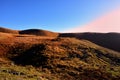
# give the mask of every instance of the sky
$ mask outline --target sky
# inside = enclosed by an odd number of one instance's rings
[[[119,32],[120,34],[120,8],[117,9],[112,11],[111,11],[103,15],[95,20],[92,21],[88,23],[81,26],[76,27],[66,30],[64,31],[66,32],[70,32],[68,33],[72,32],[76,32],[74,33],[79,32],[97,32],[104,33],[115,32]]]
[[[52,31],[57,32],[80,32],[82,27],[83,29],[84,27],[83,31],[89,31],[87,30],[91,28],[92,29],[91,31],[96,31],[98,30],[92,28],[102,29],[105,33],[106,30],[111,31],[112,29],[110,30],[106,29],[105,30],[103,26],[106,26],[106,23],[105,25],[97,26],[104,23],[98,21],[104,20],[104,22],[107,20],[115,17],[114,22],[117,22],[116,21],[116,17],[118,21],[118,18],[119,14],[116,15],[118,16],[113,16],[110,14],[114,13],[114,15],[119,12],[120,4],[120,0],[0,0],[0,26],[12,29],[19,30],[34,28],[43,29]],[[118,27],[120,24],[117,24],[117,28],[119,28]],[[90,27],[88,29],[88,26],[92,26]],[[120,32],[118,29],[117,29],[118,31],[116,32]],[[113,24],[114,28],[116,27]],[[115,30],[113,30],[113,31],[117,31]],[[106,16],[108,17],[103,17]],[[93,25],[96,24],[98,25]],[[112,25],[111,23],[110,25]],[[108,25],[107,27],[109,27]],[[98,31],[99,32],[99,29]]]

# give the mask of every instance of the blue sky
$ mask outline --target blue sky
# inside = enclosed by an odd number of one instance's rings
[[[15,29],[19,30],[33,28],[37,28],[42,29],[49,30],[57,32],[61,32],[67,30],[65,29],[74,28],[75,26],[82,25],[83,25],[87,23],[108,12],[115,9],[116,8],[120,5],[120,0],[0,0],[0,26],[2,26],[8,28]]]

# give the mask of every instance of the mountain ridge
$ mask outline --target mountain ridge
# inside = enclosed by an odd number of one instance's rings
[[[85,39],[97,44],[104,47],[115,50],[116,51],[120,52],[120,33],[112,33],[114,32],[110,33],[95,33],[85,32],[83,33],[62,33],[58,36],[63,37],[73,37],[79,39]]]
[[[22,34],[27,35],[34,35],[39,36],[54,37],[73,37],[79,39],[85,39],[97,44],[104,47],[114,50],[120,52],[120,47],[119,49],[120,45],[120,33],[114,33],[116,32],[112,33],[114,32],[104,33],[94,33],[90,32],[78,33],[58,33],[45,30],[39,29],[34,29],[20,30],[13,30],[1,27],[0,28],[0,32],[6,33],[19,34],[24,35]]]

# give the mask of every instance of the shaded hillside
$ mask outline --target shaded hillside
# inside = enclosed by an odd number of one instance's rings
[[[43,36],[56,37],[60,34],[59,33],[48,31],[47,30],[35,29],[21,30],[22,31],[13,30],[6,28],[0,27],[0,32],[5,33],[19,34],[30,35]]]
[[[95,43],[104,47],[115,50],[115,51],[119,51],[120,53],[120,33],[62,33],[58,36],[63,37],[74,37],[80,39],[85,39]]]
[[[27,29],[29,30],[25,30],[19,31],[19,34],[27,34],[31,35],[44,36],[54,37],[58,36],[58,33],[56,33],[44,30],[36,29]]]
[[[18,33],[18,31],[17,30],[13,30],[1,27],[0,28],[0,32],[7,33],[19,34]]]
[[[13,36],[11,39],[7,38],[6,42],[2,41],[2,39],[1,38],[0,45],[0,52],[2,52],[0,58],[0,66],[4,66],[0,69],[1,73],[0,76],[3,77],[6,75],[6,78],[8,75],[8,80],[11,75],[14,80],[15,78],[13,77],[18,77],[21,79],[38,80],[36,79],[47,80],[118,80],[120,77],[120,53],[99,46],[89,41],[85,40],[80,40],[73,38],[59,38],[61,37],[56,38],[56,37],[52,38],[48,37],[46,38],[39,36],[27,36],[21,35],[23,36]],[[28,72],[29,69],[31,73]],[[27,67],[27,66],[31,66],[32,67]],[[10,68],[6,67],[9,66]],[[7,66],[4,65],[6,64]]]

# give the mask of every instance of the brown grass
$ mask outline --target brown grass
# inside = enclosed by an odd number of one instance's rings
[[[85,40],[81,40],[74,38],[64,37],[66,38],[60,37],[55,37],[57,36],[52,37],[42,36],[28,35],[16,34],[0,33],[1,36],[0,41],[0,66],[3,66],[3,68],[0,67],[0,70],[3,71],[0,75],[0,76],[4,77],[5,76],[10,75],[10,77],[17,77],[12,79],[14,79],[18,78],[23,79],[24,76],[16,75],[11,74],[11,69],[18,73],[25,73],[27,78],[29,77],[29,73],[32,77],[31,80],[33,79],[33,80],[37,79],[36,76],[33,76],[35,73],[35,75],[39,75],[37,77],[41,76],[40,77],[44,76],[45,79],[52,80],[100,80],[118,80],[120,77],[120,53],[97,45],[89,41]],[[34,69],[34,72],[27,73],[28,71],[27,69],[29,65],[33,67],[31,68]],[[4,69],[5,64],[11,68],[5,67]],[[21,69],[24,68],[24,71],[20,70],[18,69]],[[5,72],[7,71],[8,73]]]
[[[3,52],[4,55],[2,55],[1,62],[7,58],[6,61],[15,63],[15,65],[20,65],[24,66],[31,65],[36,69],[37,69],[42,72],[44,72],[46,76],[50,79],[50,77],[52,77],[59,80],[61,79],[66,80],[71,79],[69,80],[74,80],[78,79],[85,80],[89,79],[93,80],[102,79],[106,79],[113,80],[119,78],[117,77],[120,73],[118,72],[120,71],[118,68],[116,73],[114,70],[116,66],[120,65],[119,61],[120,57],[120,54],[117,52],[104,48],[85,40],[80,40],[73,38],[62,38],[50,37],[46,37],[22,35],[13,35],[13,37],[9,39],[7,37],[8,43],[7,43],[3,41],[0,45],[0,49],[2,53]],[[113,71],[112,69],[111,71],[111,67],[114,67]]]
[[[73,37],[79,39],[85,39],[97,44],[104,47],[115,50],[115,51],[119,51],[120,53],[120,33],[62,33],[58,36],[63,37]]]
[[[27,30],[19,31],[19,34],[27,34],[32,35],[43,36],[56,37],[58,36],[58,33],[48,31],[44,30],[36,29],[29,29]]]
[[[17,30],[13,30],[1,27],[0,28],[0,32],[8,33],[17,34],[18,34],[18,31]]]

